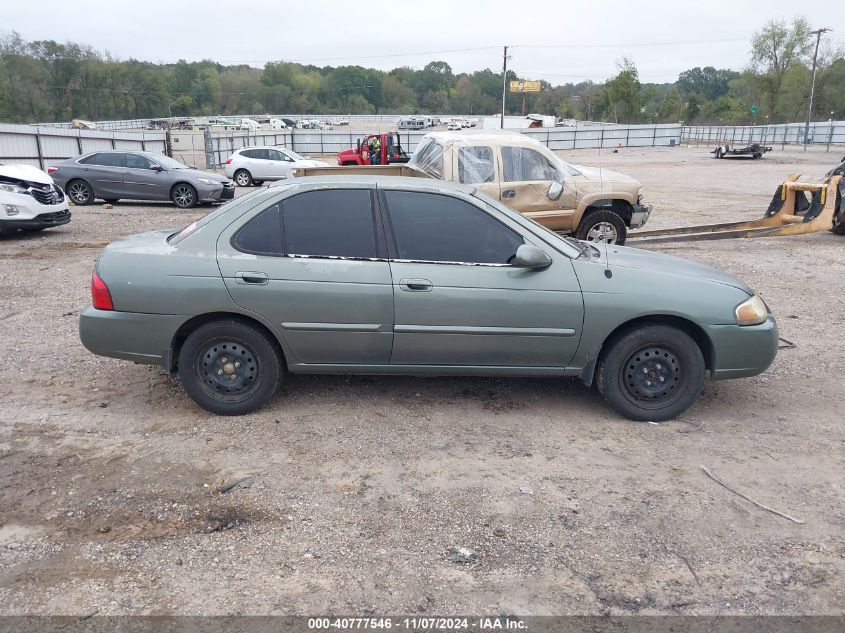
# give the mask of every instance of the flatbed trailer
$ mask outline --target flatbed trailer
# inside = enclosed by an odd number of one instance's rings
[[[726,158],[745,158],[758,159],[762,157],[764,153],[772,151],[772,147],[762,145],[758,143],[753,143],[747,146],[739,148],[732,148],[726,143],[724,147],[719,146],[712,152],[717,159]]]

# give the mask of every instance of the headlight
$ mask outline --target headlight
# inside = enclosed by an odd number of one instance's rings
[[[765,322],[768,316],[768,310],[766,304],[759,296],[755,295],[738,305],[735,309],[735,315],[737,324],[741,326],[757,325]]]
[[[24,194],[28,193],[27,189],[19,185],[12,183],[0,183],[0,189],[7,192],[11,193]]]
[[[220,181],[204,178],[198,178],[199,181],[205,184],[211,185],[218,184],[223,184],[219,182]]]

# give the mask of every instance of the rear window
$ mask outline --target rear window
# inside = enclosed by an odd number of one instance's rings
[[[444,152],[444,148],[433,139],[423,139],[413,154],[410,164],[437,179],[442,179],[443,175]]]
[[[122,167],[124,163],[123,154],[119,152],[110,152],[106,153],[97,153],[79,160],[78,162],[82,164],[101,166]]]

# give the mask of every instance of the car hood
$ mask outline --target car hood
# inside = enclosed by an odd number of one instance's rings
[[[36,167],[25,165],[2,165],[0,168],[0,176],[3,176],[23,181],[53,185],[53,179],[47,174]]]
[[[294,167],[327,167],[331,165],[323,161],[309,159],[297,161],[294,165]]]
[[[201,171],[193,169],[187,168],[186,169],[172,170],[180,174],[185,174],[185,177],[192,180],[202,178],[211,180],[222,183],[226,183],[230,180],[225,176],[210,172]]]
[[[590,181],[602,182],[602,181],[622,184],[635,185],[639,187],[641,183],[637,179],[610,169],[579,165],[571,165],[581,173],[584,178]]]
[[[593,261],[600,261],[602,265],[608,265],[611,270],[618,267],[630,268],[647,273],[651,272],[708,281],[736,288],[745,292],[750,295],[754,294],[753,290],[742,281],[724,272],[709,266],[674,256],[634,248],[615,245],[607,247],[607,255],[605,260],[605,249],[603,245],[595,244],[589,244],[592,248]]]

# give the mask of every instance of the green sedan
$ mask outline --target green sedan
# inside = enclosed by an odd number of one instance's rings
[[[707,373],[712,380],[752,376],[765,371],[775,357],[778,339],[777,324],[763,300],[742,282],[715,269],[677,258],[619,246],[595,245],[559,236],[470,187],[420,179],[361,175],[301,179],[256,190],[229,203],[179,231],[156,231],[122,238],[104,248],[92,276],[92,305],[80,315],[81,342],[95,354],[158,365],[178,375],[188,395],[201,407],[221,415],[242,415],[267,404],[288,372],[299,373],[521,376],[571,376],[596,386],[612,409],[633,420],[668,420],[684,412],[701,393]]]

